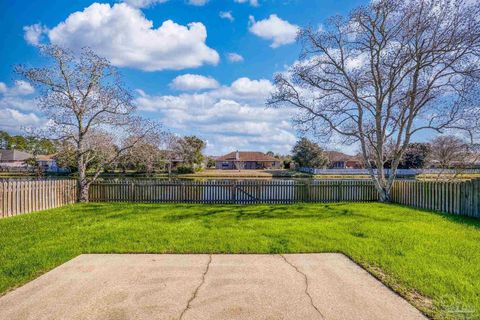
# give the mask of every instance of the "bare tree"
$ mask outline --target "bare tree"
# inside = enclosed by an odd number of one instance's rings
[[[389,194],[402,156],[415,134],[425,130],[442,131],[448,128],[458,128],[464,123],[461,119],[466,103],[466,93],[479,83],[480,7],[478,2],[458,0],[378,0],[355,10],[346,18],[333,16],[321,30],[306,28],[299,33],[299,40],[303,47],[300,60],[287,71],[275,77],[276,91],[269,100],[268,105],[294,107],[300,112],[297,119],[300,129],[313,131],[317,136],[327,139],[341,137],[344,142],[359,143],[362,155],[382,201],[389,201]],[[386,161],[391,161],[391,174],[387,177],[383,166]],[[385,156],[388,147],[391,156]]]
[[[138,140],[140,141],[136,143],[121,156],[119,160],[120,161],[126,164],[130,164],[138,170],[144,170],[146,174],[151,174],[161,165],[164,160],[164,156],[161,151],[160,147],[163,143],[166,136],[167,136],[164,132],[156,131],[148,134],[148,139],[138,139],[140,137],[132,136],[127,139],[127,144],[130,144]]]
[[[171,177],[173,164],[176,161],[181,160],[182,157],[181,152],[180,144],[181,138],[173,134],[166,134],[163,140],[161,154],[164,162],[166,162],[169,179]]]
[[[71,143],[75,154],[75,160],[78,171],[78,201],[83,202],[88,201],[88,192],[90,184],[96,180],[101,172],[108,166],[115,162],[121,154],[142,140],[151,131],[156,129],[156,125],[150,122],[146,123],[134,115],[135,111],[130,93],[123,87],[117,70],[105,59],[98,56],[89,49],[84,49],[77,56],[69,51],[56,46],[42,46],[39,50],[53,62],[45,67],[35,68],[28,68],[22,65],[16,67],[16,72],[23,76],[42,91],[39,104],[43,112],[51,121],[50,129],[57,138]],[[91,174],[87,175],[89,169]]]
[[[453,170],[453,174],[447,175],[451,179],[455,179],[467,169],[474,167],[480,159],[480,155],[478,152],[478,147],[474,144],[469,143],[458,137],[448,135],[446,136],[439,136],[431,141],[431,150],[427,160],[430,166],[437,168],[439,171],[436,177],[437,179],[445,179],[444,173],[448,170]]]

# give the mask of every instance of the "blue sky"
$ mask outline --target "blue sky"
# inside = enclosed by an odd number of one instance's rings
[[[19,63],[37,65],[43,63],[34,44],[49,42],[76,49],[81,46],[89,46],[118,66],[124,77],[124,82],[135,94],[135,101],[142,115],[162,122],[169,130],[180,135],[195,134],[207,140],[207,153],[216,155],[237,149],[288,153],[298,136],[290,121],[291,110],[266,109],[264,102],[271,88],[272,76],[294,62],[298,58],[300,47],[293,39],[297,29],[306,26],[319,27],[327,17],[337,14],[345,14],[366,1],[354,0],[345,1],[321,0],[142,0],[108,1],[53,0],[47,1],[17,0],[0,0],[2,40],[0,44],[0,129],[15,133],[20,132],[21,127],[42,126],[46,121],[34,103],[36,93],[28,83],[19,81],[12,72],[12,66]]]

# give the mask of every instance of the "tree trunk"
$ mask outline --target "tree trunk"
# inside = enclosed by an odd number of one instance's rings
[[[391,202],[390,193],[384,188],[380,188],[382,189],[378,190],[379,198],[379,202],[387,203]]]
[[[89,185],[87,181],[86,172],[86,166],[84,163],[83,155],[79,155],[81,156],[78,159],[78,174],[79,174],[77,182],[78,192],[77,198],[78,202],[82,202],[83,203],[88,202],[88,193]]]
[[[391,198],[390,193],[393,180],[387,179],[386,179],[384,175],[377,175],[373,180],[376,189],[378,194],[378,200],[381,202],[386,203],[391,202]],[[392,174],[391,171],[390,174]]]
[[[89,191],[89,185],[85,183],[82,183],[82,181],[79,181],[79,188],[78,201],[82,203],[85,203],[89,201],[88,195]]]

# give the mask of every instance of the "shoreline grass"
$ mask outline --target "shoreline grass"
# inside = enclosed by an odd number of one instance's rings
[[[229,205],[90,203],[69,206],[0,220],[0,295],[31,280],[82,253],[292,253],[337,252],[345,254],[432,318],[449,318],[448,309],[459,307],[473,309],[480,316],[480,221],[458,216],[442,215],[397,205],[374,203],[350,203],[271,205]]]

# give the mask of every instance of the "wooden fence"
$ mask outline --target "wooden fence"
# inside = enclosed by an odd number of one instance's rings
[[[392,202],[407,205],[423,209],[433,210],[441,212],[463,215],[480,218],[480,179],[462,182],[458,181],[419,181],[399,180],[395,181],[391,191]]]
[[[372,182],[368,180],[250,180],[240,181],[228,180],[206,181],[153,181],[140,180],[136,181],[100,181],[91,185],[89,195],[92,202],[115,202],[120,201],[158,203],[218,203],[227,204],[278,203],[282,204],[299,202],[378,201],[378,196]],[[480,218],[480,179],[463,182],[447,182],[396,180],[391,193],[393,202],[419,208]],[[72,179],[60,180],[0,180],[0,217],[5,217],[62,206],[76,202],[76,182]]]
[[[8,217],[30,212],[54,208],[73,203],[76,201],[76,181],[72,179],[63,179],[59,180],[0,180],[0,217]]]
[[[306,181],[286,180],[257,180],[235,181],[218,181],[180,181],[174,182],[160,181],[102,182],[91,184],[89,196],[91,201],[104,202],[127,201],[133,202],[172,203],[231,203],[236,204],[259,203],[324,202],[347,201],[375,201],[378,197],[373,185],[370,181],[354,180],[342,180],[338,181],[328,180],[323,181],[319,180]]]

